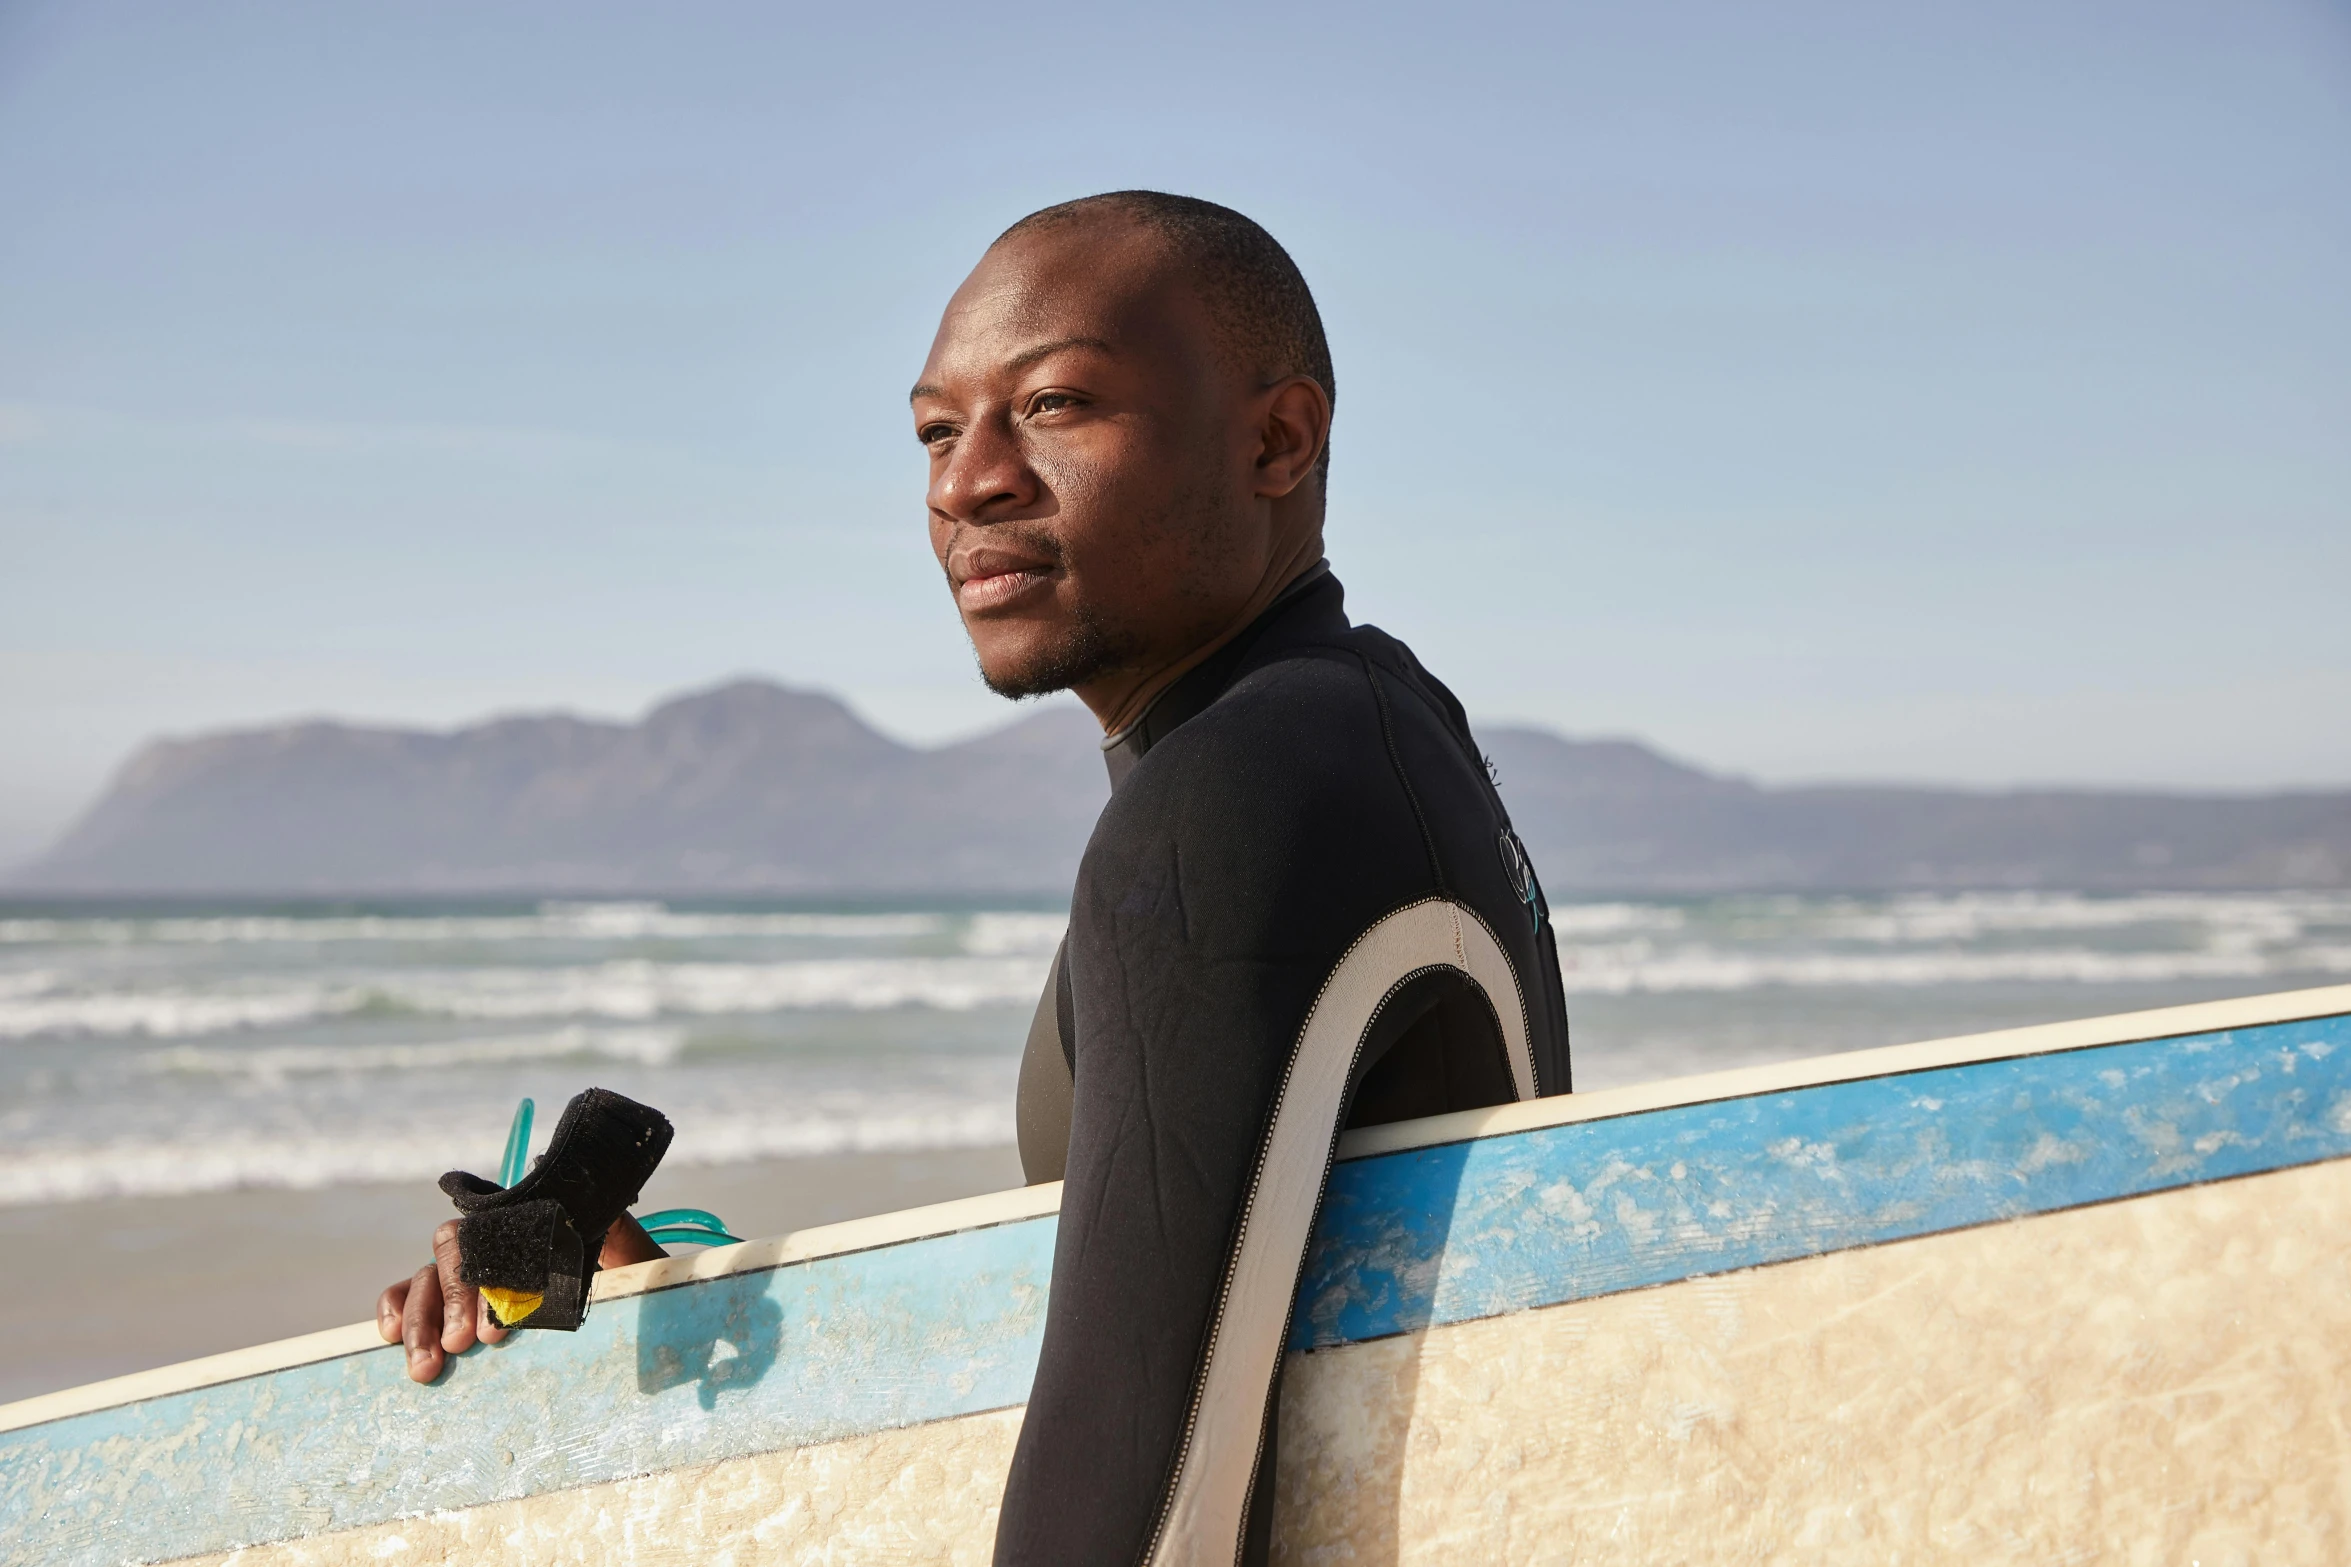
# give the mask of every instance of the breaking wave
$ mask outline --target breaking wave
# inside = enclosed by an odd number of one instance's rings
[[[2076,948],[1983,952],[1745,954],[1704,946],[1656,951],[1643,944],[1562,948],[1563,986],[1569,994],[1745,990],[1769,987],[1915,987],[2001,982],[2112,984],[2207,979],[2293,978],[2351,974],[2351,946],[2317,946],[2269,952],[2234,950],[2123,952]]]
[[[233,989],[133,989],[57,993],[57,987],[0,997],[0,1039],[100,1034],[184,1038],[369,1014],[462,1020],[610,1019],[625,1020],[827,1009],[860,1011],[906,1007],[952,1011],[1034,1003],[1047,971],[1043,958],[1027,956],[845,959],[763,963],[616,961],[569,967],[383,972],[344,982],[245,983]]]
[[[362,1182],[430,1182],[450,1168],[482,1167],[483,1138],[436,1131],[343,1130],[332,1134],[265,1136],[233,1133],[199,1140],[142,1142],[0,1154],[0,1207],[121,1197],[177,1196],[254,1188],[312,1189]],[[697,1118],[682,1132],[667,1164],[685,1166],[862,1152],[900,1152],[1000,1146],[1014,1141],[1011,1096],[999,1093],[988,1102],[874,1103],[794,1106],[762,1106],[760,1112]]]
[[[659,902],[544,903],[532,914],[482,915],[217,916],[134,918],[0,918],[0,945],[72,943],[264,944],[666,940],[754,938],[888,939],[937,935],[956,924],[954,917],[932,913],[711,913],[673,911]],[[974,925],[993,919],[1059,919],[1055,916],[982,916],[973,918]]]
[[[1877,942],[1964,942],[2009,935],[2110,932],[2168,926],[2202,930],[2208,940],[2224,944],[2292,941],[2315,925],[2338,925],[2351,920],[2351,899],[2340,894],[2140,895],[2102,899],[2068,894],[2021,893],[2013,894],[1914,895],[1866,905],[1857,900],[1831,901],[1811,929],[1825,938]]]
[[[290,1045],[245,1049],[180,1046],[148,1052],[136,1063],[143,1072],[245,1080],[272,1088],[298,1077],[329,1074],[447,1072],[466,1068],[583,1058],[661,1067],[678,1059],[687,1046],[686,1032],[675,1028],[611,1030],[574,1026],[541,1034],[380,1044]]]

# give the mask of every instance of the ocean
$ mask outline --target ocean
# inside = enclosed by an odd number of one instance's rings
[[[1054,907],[763,905],[604,901],[511,904],[0,905],[0,1247],[0,1400],[368,1317],[378,1289],[416,1267],[447,1205],[432,1183],[452,1167],[493,1173],[518,1099],[536,1100],[540,1145],[571,1094],[601,1084],[661,1108],[678,1133],[646,1204],[710,1207],[751,1236],[1018,1184],[1012,1099],[1026,1024],[1066,918]],[[2337,982],[2351,975],[2351,894],[2104,896],[2020,894],[1857,898],[1758,897],[1592,902],[1557,907],[1578,1089],[1996,1028]]]
[[[1011,1142],[1017,1053],[1065,916],[1045,908],[701,906],[658,902],[555,902],[509,906],[0,907],[0,1207],[97,1199],[430,1180],[451,1167],[493,1167],[517,1100],[533,1096],[546,1126],[571,1093],[598,1083],[661,1107],[679,1129],[670,1161],[685,1167],[840,1153],[987,1147]],[[2332,982],[2351,974],[2351,896],[2331,894],[2093,897],[2021,894],[1874,898],[1762,897],[1572,904],[1556,909],[1579,1089],[2038,1021]]]

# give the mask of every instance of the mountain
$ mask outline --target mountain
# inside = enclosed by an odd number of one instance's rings
[[[1852,785],[1769,788],[1677,764],[1633,741],[1574,742],[1540,730],[1497,727],[1481,735],[1506,801],[1548,888],[1624,892],[1857,891],[2053,888],[2080,891],[2351,887],[2351,790],[2232,795],[2045,789],[1994,791]]]
[[[1080,711],[1050,709],[968,743],[924,750],[880,735],[835,698],[748,680],[665,702],[632,725],[560,716],[509,717],[445,733],[314,722],[151,743],[134,756],[87,815],[15,881],[50,891],[407,893],[672,891],[755,892],[1065,891],[1107,787],[1092,721]]]
[[[94,893],[1064,893],[1107,789],[1093,724],[1081,711],[1049,708],[970,742],[924,750],[889,740],[825,694],[748,680],[664,702],[634,725],[556,716],[509,717],[445,733],[313,722],[155,742],[139,751],[65,838],[13,879],[22,890]],[[1479,737],[1546,885],[1556,894],[2052,887],[2085,890],[2351,886],[2351,791],[2232,796],[2044,790],[1997,792],[1863,786],[1773,788],[1683,765],[1631,740],[1574,740],[1531,728],[1485,727]]]

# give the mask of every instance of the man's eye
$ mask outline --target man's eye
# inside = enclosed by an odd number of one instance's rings
[[[926,446],[936,445],[941,441],[951,437],[955,432],[953,426],[942,423],[931,423],[919,427],[917,431],[918,441]]]
[[[1032,416],[1078,405],[1079,399],[1069,393],[1047,392],[1038,395],[1030,404],[1030,412]]]

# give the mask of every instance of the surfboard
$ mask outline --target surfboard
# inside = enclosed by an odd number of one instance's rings
[[[1291,1562],[2345,1561],[2351,1541],[2351,985],[1868,1051],[1367,1129],[1345,1139],[1308,1263],[1281,1387],[1276,1559]],[[0,1406],[0,1542],[7,1560],[81,1567],[127,1562],[984,1562],[1045,1315],[1059,1189],[1045,1185],[607,1272],[583,1330],[474,1349],[422,1388],[368,1323]]]

